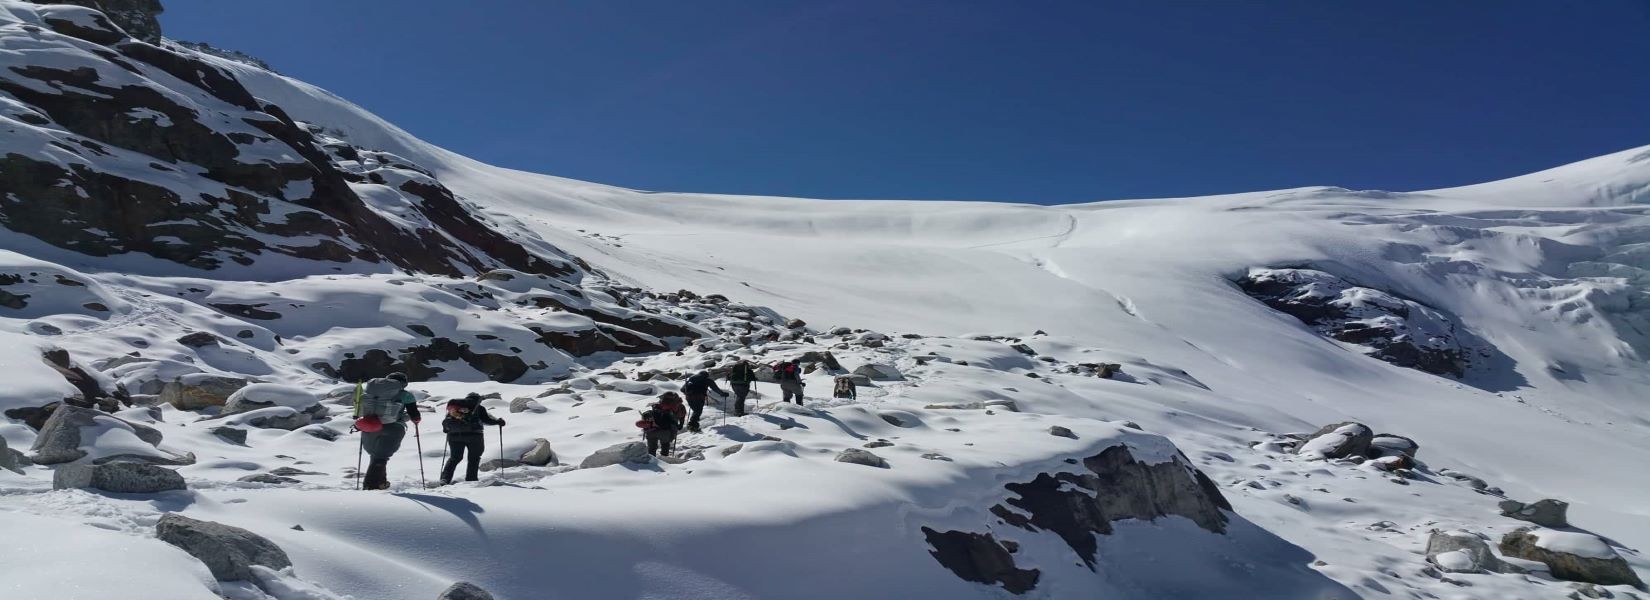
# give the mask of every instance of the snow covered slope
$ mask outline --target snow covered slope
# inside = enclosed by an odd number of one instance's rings
[[[156,580],[154,597],[286,597],[429,598],[455,580],[473,581],[503,598],[1406,597],[1563,598],[1575,588],[1544,573],[1443,573],[1423,555],[1429,530],[1466,529],[1495,539],[1527,523],[1497,514],[1498,500],[1565,499],[1576,527],[1599,534],[1639,573],[1650,573],[1650,406],[1650,295],[1650,146],[1504,181],[1453,189],[1403,193],[1326,188],[1048,207],[990,203],[815,200],[644,192],[491,167],[433,146],[320,89],[260,68],[180,47],[127,40],[90,10],[0,2],[1,181],[15,182],[0,203],[0,359],[14,383],[0,395],[0,436],[18,451],[37,444],[50,401],[112,409],[81,430],[86,462],[126,452],[175,463],[190,489],[146,496],[50,488],[56,465],[0,470],[0,524],[19,532],[0,544],[0,565],[74,560],[78,545],[125,539],[137,559],[109,572],[81,575],[69,597],[132,596],[125,583]],[[396,493],[358,493],[336,384],[393,371],[409,372],[429,409],[466,392],[498,393],[487,405],[510,420],[500,458],[519,459],[542,437],[565,464],[492,470],[488,484],[419,490],[411,440],[392,464]],[[635,438],[634,412],[681,374],[747,356],[765,361],[828,352],[845,366],[892,365],[902,376],[863,383],[858,401],[826,400],[829,366],[809,374],[809,409],[774,404],[770,386],[755,416],[731,417],[683,440],[686,460],[574,469],[587,455]],[[242,527],[274,540],[294,566],[253,583],[218,582],[153,534],[165,511]],[[1416,441],[1418,466],[1293,454],[1300,433],[1350,420]],[[288,418],[299,405],[222,418],[227,392],[251,379],[309,387],[331,408],[288,429],[253,426],[253,416]],[[139,136],[184,135],[234,141],[231,159],[144,147]],[[161,210],[97,226],[98,213],[131,205],[134,188],[166,198]],[[1,580],[17,597],[53,597],[44,572]],[[1449,368],[1415,369],[1400,349],[1450,351]],[[881,455],[886,468],[833,461],[855,447]],[[58,110],[75,102],[128,102],[117,113]],[[38,206],[87,221],[70,227],[35,217]],[[1257,294],[1256,277],[1282,273],[1291,285]],[[444,451],[433,433],[422,448],[432,467]],[[112,114],[133,130],[109,135]]]

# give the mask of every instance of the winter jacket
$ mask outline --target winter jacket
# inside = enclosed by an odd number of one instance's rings
[[[713,378],[706,373],[702,372],[694,375],[685,381],[682,387],[682,391],[684,395],[693,396],[706,396],[707,390],[713,390],[722,396],[727,393],[717,386]]]
[[[793,381],[801,383],[801,370],[799,366],[793,363],[785,362],[774,366],[775,375],[778,381],[782,383]]]
[[[673,433],[681,430],[686,416],[686,410],[681,404],[667,405],[660,403],[655,403],[646,411],[641,414],[642,420],[653,423],[652,431]]]
[[[421,420],[416,404],[416,398],[407,390],[404,382],[386,378],[376,378],[357,386],[355,415],[357,418],[367,416],[377,416],[381,422],[387,424]]]
[[[481,406],[480,401],[462,398],[453,400],[448,403],[447,417],[443,420],[442,427],[444,432],[448,434],[470,434],[483,433],[485,426],[497,425],[503,423],[499,419],[492,417],[484,406]]]
[[[857,389],[852,379],[845,376],[835,378],[833,396],[837,398],[857,399]]]

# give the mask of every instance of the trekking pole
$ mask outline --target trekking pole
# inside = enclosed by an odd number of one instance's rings
[[[364,490],[364,476],[361,471],[362,460],[362,456],[364,449],[364,436],[357,431],[358,439],[358,456],[356,476],[358,486],[357,491]]]
[[[425,477],[425,469],[422,452],[421,439],[419,423],[415,421],[415,443],[417,448],[421,482],[421,487],[428,489],[427,481]]]
[[[499,447],[498,451],[500,456],[498,469],[502,469],[505,467],[504,456],[504,444],[502,434],[504,425],[500,424],[498,429]]]

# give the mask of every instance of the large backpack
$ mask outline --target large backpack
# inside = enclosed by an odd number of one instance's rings
[[[640,415],[644,417],[636,424],[645,431],[676,431],[679,427],[676,417],[669,408],[656,404]]]
[[[777,380],[782,381],[800,381],[800,370],[798,366],[792,363],[784,362],[774,366],[775,375]]]
[[[747,363],[742,363],[735,365],[729,373],[727,378],[730,383],[747,384],[752,383],[756,378],[755,367]]]
[[[448,402],[447,416],[442,423],[443,432],[451,434],[458,433],[481,433],[485,429],[480,419],[481,410],[478,404],[472,404],[460,399],[455,399]],[[458,411],[452,410],[458,407]]]
[[[401,400],[401,395],[405,389],[405,384],[391,379],[377,378],[369,381],[357,389],[357,417],[376,416],[383,423],[396,423],[401,421],[406,409]]]

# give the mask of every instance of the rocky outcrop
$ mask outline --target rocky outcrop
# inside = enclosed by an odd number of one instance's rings
[[[867,450],[856,448],[851,448],[841,451],[835,458],[835,462],[840,462],[882,468],[888,468],[889,464],[880,456]]]
[[[1643,586],[1643,583],[1626,561],[1607,543],[1597,537],[1587,533],[1536,528],[1522,528],[1505,535],[1500,544],[1500,551],[1507,556],[1537,561],[1547,565],[1555,578],[1603,585],[1624,585]]]
[[[1373,431],[1368,427],[1360,423],[1350,422],[1342,422],[1324,426],[1310,436],[1296,449],[1296,453],[1306,458],[1319,459],[1334,459],[1363,456],[1369,451],[1371,442],[1374,438]]]
[[[162,515],[156,527],[156,537],[162,541],[177,547],[205,563],[214,577],[222,581],[258,581],[250,567],[256,565],[278,570],[291,567],[292,563],[284,551],[270,540],[244,529],[208,521],[197,520],[173,513]]]
[[[546,466],[558,462],[549,440],[542,438],[535,438],[531,447],[518,458],[520,463],[533,466]]]
[[[1370,355],[1393,364],[1440,375],[1463,376],[1471,360],[1490,355],[1492,351],[1450,316],[1436,309],[1382,290],[1356,285],[1340,277],[1323,271],[1297,268],[1253,268],[1235,282],[1243,292],[1275,309],[1295,317],[1321,334],[1336,340],[1365,347]]]
[[[1517,573],[1523,570],[1509,564],[1495,556],[1485,540],[1470,532],[1457,530],[1448,532],[1433,530],[1429,536],[1425,552],[1427,561],[1445,572],[1460,573]]]
[[[990,509],[1000,522],[1033,534],[1051,533],[1059,537],[1091,571],[1096,568],[1098,544],[1094,536],[1112,534],[1112,522],[1127,519],[1146,521],[1172,516],[1185,518],[1211,533],[1225,533],[1231,506],[1220,493],[1217,486],[1180,455],[1167,462],[1147,463],[1135,460],[1126,446],[1117,445],[1081,461],[1082,471],[1043,473],[1030,481],[1006,484],[1006,489],[1014,495]],[[926,533],[935,559],[963,579],[1015,585],[1014,594],[1031,590],[1037,581],[1037,570],[1019,568],[1011,558],[1004,562],[1006,548],[992,549],[996,536],[956,531]]]
[[[1568,502],[1550,499],[1543,499],[1536,502],[1527,504],[1513,500],[1502,500],[1498,505],[1503,516],[1530,522],[1548,528],[1568,528],[1567,515]]]
[[[543,413],[548,412],[548,409],[534,399],[526,397],[515,398],[511,401],[508,409],[510,413],[520,413],[524,412],[539,413]]]
[[[860,366],[853,370],[853,374],[865,377],[874,381],[893,381],[902,380],[903,376],[897,368],[892,365],[882,364],[867,364]]]
[[[57,468],[53,475],[53,489],[94,489],[115,493],[145,494],[187,489],[186,482],[176,471],[159,466],[137,463],[115,462],[101,465],[73,464]]]
[[[312,367],[319,372],[344,381],[365,381],[395,373],[403,373],[411,381],[428,381],[436,378],[446,370],[435,363],[461,361],[487,376],[490,380],[506,383],[517,380],[528,372],[529,366],[520,356],[475,351],[469,343],[457,342],[445,337],[437,337],[424,344],[403,348],[393,354],[383,349],[371,349],[358,356],[350,354],[336,365],[317,363]]]
[[[468,582],[456,582],[438,594],[437,600],[493,600],[494,598],[490,593],[475,585]]]
[[[158,17],[164,10],[159,0],[28,0],[36,4],[67,4],[80,6],[99,11],[110,21],[129,36],[151,44],[160,44],[162,32]]]
[[[57,408],[42,427],[31,448],[32,460],[36,463],[45,465],[65,463],[80,460],[88,455],[82,435],[89,429],[96,431],[102,429],[126,429],[143,442],[151,446],[159,444],[164,437],[158,430],[91,409],[62,405]],[[156,449],[153,455],[166,456]]]
[[[597,451],[589,456],[580,463],[580,469],[596,468],[620,464],[644,464],[650,462],[652,457],[648,454],[646,443],[632,441],[614,445]]]
[[[250,382],[240,378],[202,374],[191,374],[165,384],[159,395],[159,402],[170,404],[181,410],[199,410],[215,406],[223,406],[234,393]]]

